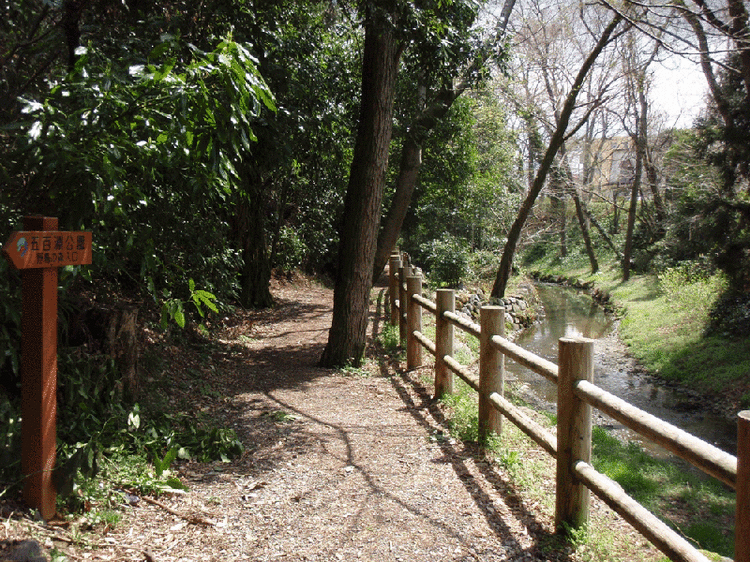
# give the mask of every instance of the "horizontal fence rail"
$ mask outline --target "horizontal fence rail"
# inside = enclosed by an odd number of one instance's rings
[[[553,363],[532,353],[500,336],[495,335],[490,338],[491,344],[504,354],[523,366],[544,377],[553,383],[557,383],[558,373],[558,367]]]
[[[695,562],[707,562],[707,558],[682,537],[623,491],[619,484],[594,469],[590,463],[592,425],[590,409],[594,407],[650,441],[656,443],[737,491],[735,542],[735,562],[750,562],[750,411],[740,412],[738,419],[738,455],[733,456],[593,385],[593,340],[582,338],[560,338],[557,365],[511,342],[504,337],[504,307],[484,306],[480,311],[481,324],[477,324],[455,312],[455,296],[452,290],[437,289],[435,303],[423,296],[421,278],[408,263],[408,256],[392,255],[390,262],[389,288],[391,324],[399,326],[401,341],[407,344],[407,369],[422,366],[421,349],[435,356],[435,394],[437,398],[453,392],[453,375],[458,376],[479,394],[479,436],[483,441],[493,433],[501,437],[501,420],[504,416],[557,460],[555,521],[558,532],[587,524],[589,509],[589,491],[594,493],[672,560]],[[533,420],[504,396],[504,357],[510,358],[557,385],[558,393],[556,435]],[[455,327],[479,339],[480,347],[479,376],[453,358]],[[434,343],[422,333],[422,310],[435,315],[436,334]]]
[[[574,389],[575,393],[585,401],[637,433],[658,444],[729,486],[736,490],[737,458],[698,438],[642,410],[592,384],[585,381],[578,381]]]

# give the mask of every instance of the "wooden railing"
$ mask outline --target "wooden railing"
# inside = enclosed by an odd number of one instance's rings
[[[593,363],[594,340],[582,338],[560,338],[557,365],[535,355],[504,338],[505,315],[503,306],[485,306],[480,309],[480,325],[456,314],[454,291],[447,289],[437,289],[435,303],[422,296],[422,279],[401,255],[392,255],[390,261],[389,294],[391,324],[398,325],[401,341],[406,341],[408,370],[422,366],[422,348],[435,355],[435,395],[440,397],[453,391],[453,374],[457,375],[479,394],[479,436],[484,441],[491,433],[502,435],[502,415],[507,418],[556,459],[556,492],[555,525],[559,532],[568,527],[577,528],[587,523],[589,512],[589,491],[593,492],[672,560],[698,562],[709,560],[684,538],[624,492],[618,484],[591,467],[592,406],[644,437],[660,445],[704,472],[736,490],[735,547],[735,562],[750,562],[750,411],[739,412],[737,458],[593,385]],[[557,385],[557,435],[551,432],[530,418],[504,397],[504,359],[505,355]],[[479,377],[453,359],[454,328],[458,328],[479,339]],[[422,333],[422,309],[435,315],[436,334],[434,343]]]

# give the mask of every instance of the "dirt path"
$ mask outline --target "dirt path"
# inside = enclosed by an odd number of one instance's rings
[[[231,381],[233,411],[242,412],[234,427],[250,451],[241,462],[184,471],[191,493],[168,501],[175,510],[200,513],[217,524],[205,529],[183,524],[169,515],[147,507],[154,517],[182,528],[166,533],[148,517],[136,516],[121,527],[124,540],[145,536],[157,560],[503,560],[533,560],[536,540],[526,529],[534,520],[501,500],[502,484],[493,485],[482,475],[489,469],[459,445],[436,440],[444,430],[425,388],[411,378],[394,377],[388,366],[369,376],[359,373],[347,375],[316,367],[330,328],[331,291],[310,284],[300,299],[295,287],[279,288],[275,294],[280,306],[268,316],[255,319],[243,349],[245,360]],[[243,330],[229,329],[228,336]]]
[[[230,463],[190,464],[180,466],[180,477],[191,489],[186,495],[161,496],[162,507],[142,500],[126,510],[122,520],[110,533],[73,545],[53,542],[73,560],[153,560],[158,561],[297,560],[440,561],[447,560],[517,561],[578,559],[551,547],[551,524],[518,498],[497,467],[489,464],[473,449],[447,437],[441,410],[432,400],[426,370],[406,373],[391,365],[371,363],[369,373],[342,373],[316,367],[330,327],[331,291],[310,283],[305,287],[285,285],[275,287],[276,309],[264,312],[249,312],[229,320],[212,352],[210,385],[222,399],[196,397],[196,408],[213,410],[235,429],[248,450],[242,458]],[[178,376],[184,358],[174,357],[174,376]],[[380,320],[373,317],[373,330],[380,330]]]

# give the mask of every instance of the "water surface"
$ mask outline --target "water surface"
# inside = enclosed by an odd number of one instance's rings
[[[540,356],[557,363],[558,340],[563,337],[580,336],[600,340],[595,345],[595,366],[594,381],[598,386],[636,406],[732,454],[736,453],[736,425],[719,416],[702,409],[695,399],[668,387],[633,368],[633,362],[619,353],[619,346],[610,345],[613,336],[614,320],[586,294],[571,288],[538,283],[537,289],[545,311],[544,318],[518,336],[516,343]],[[553,410],[557,399],[557,386],[511,360],[506,358],[506,376],[509,381],[514,380]],[[661,455],[666,453],[662,448],[643,441],[638,435],[623,429],[617,422],[607,418],[604,424],[624,431],[629,439],[641,441],[645,447]]]

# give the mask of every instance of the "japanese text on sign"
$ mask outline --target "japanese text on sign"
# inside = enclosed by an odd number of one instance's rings
[[[3,249],[12,264],[18,269],[90,264],[92,253],[92,237],[90,232],[25,231],[13,233]]]

